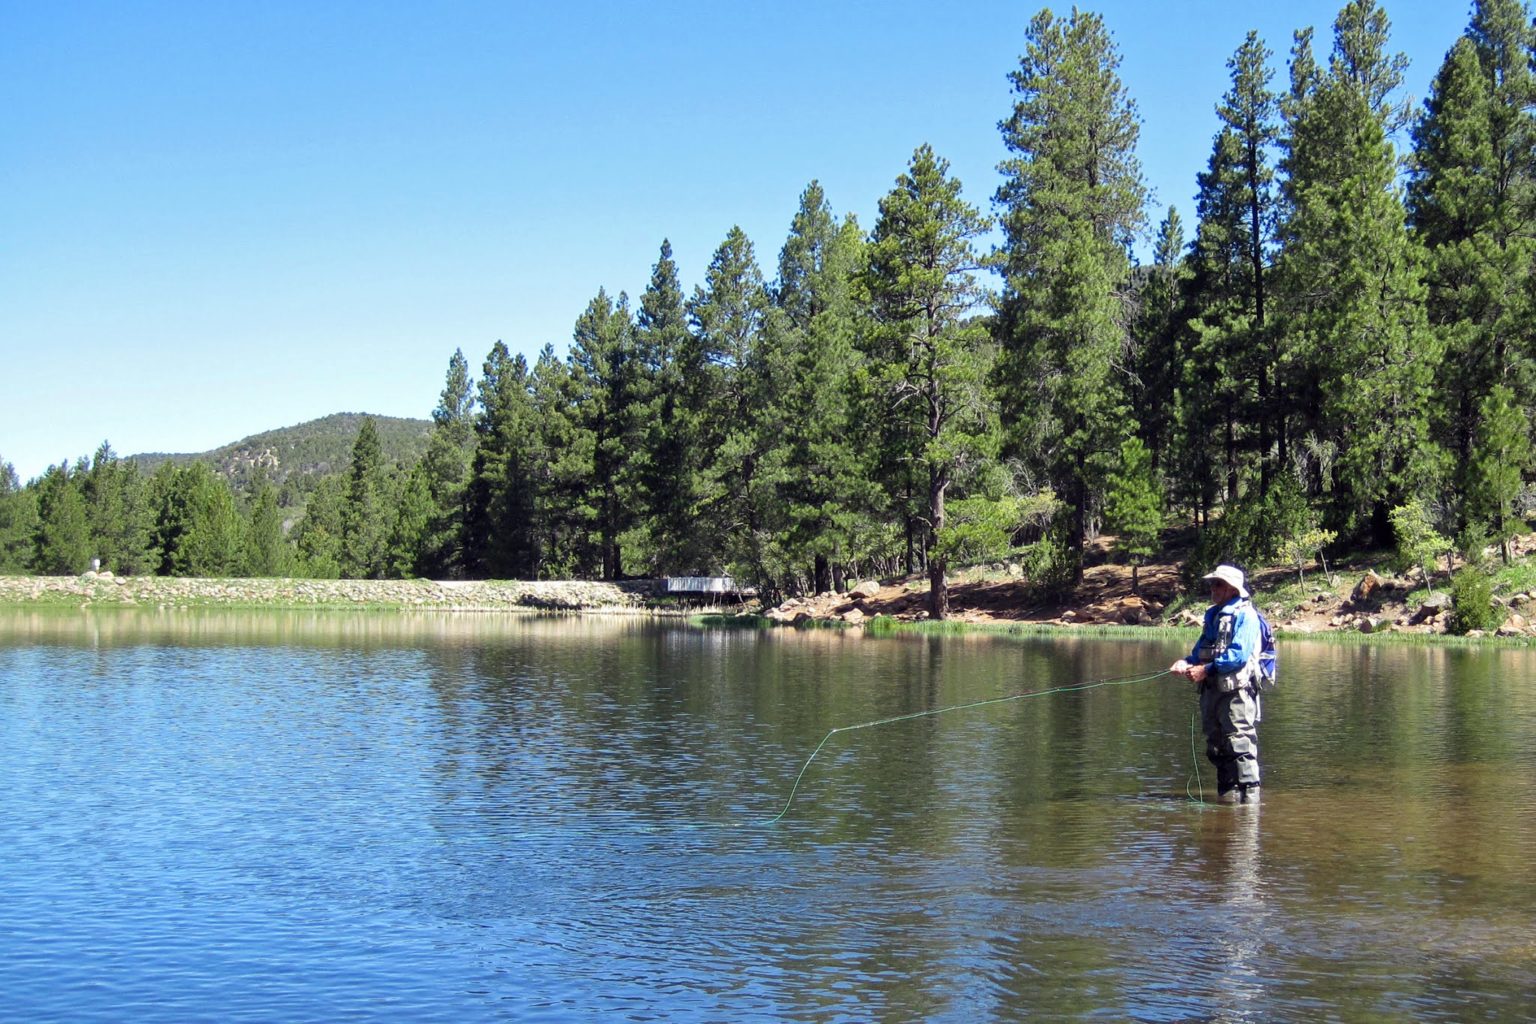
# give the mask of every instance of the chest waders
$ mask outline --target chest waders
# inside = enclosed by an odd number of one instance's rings
[[[1235,671],[1218,673],[1212,667],[1199,688],[1199,702],[1207,756],[1215,768],[1217,776],[1218,802],[1239,803],[1257,798],[1260,781],[1257,726],[1260,719],[1257,656],[1250,656],[1247,662]],[[1235,610],[1222,610],[1216,617],[1214,637],[1208,644],[1203,636],[1197,651],[1197,660],[1208,666],[1230,646],[1236,626]]]

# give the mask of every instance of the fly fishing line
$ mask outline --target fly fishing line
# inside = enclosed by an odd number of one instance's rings
[[[906,721],[1037,697],[1090,690],[1104,687],[1129,685],[1158,678],[1169,673],[1167,669],[1146,675],[1106,679],[1042,689],[889,717],[831,729],[816,747],[797,775],[783,809],[776,815],[761,822],[765,826],[777,823],[788,813],[807,771],[825,746],[835,735]]]

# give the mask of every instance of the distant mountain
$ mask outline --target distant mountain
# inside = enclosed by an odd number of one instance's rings
[[[297,477],[314,479],[349,468],[352,448],[365,413],[339,413],[300,424],[257,434],[204,453],[149,453],[130,456],[149,474],[165,461],[180,465],[201,461],[209,463],[238,489],[243,489],[260,469],[276,484],[292,483],[301,490],[309,490]],[[386,462],[397,462],[407,467],[415,463],[425,451],[432,426],[431,420],[372,415]]]

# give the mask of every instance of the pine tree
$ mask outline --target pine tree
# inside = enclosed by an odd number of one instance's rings
[[[597,554],[597,564],[591,567],[606,580],[618,579],[624,573],[620,539],[633,523],[637,488],[644,475],[640,414],[646,401],[646,384],[627,299],[622,293],[615,302],[601,289],[575,323],[570,358],[572,401],[580,429],[590,436],[579,442],[591,457],[584,469],[582,506],[591,510],[590,529]]]
[[[780,572],[792,572],[809,562],[811,587],[816,593],[833,590],[842,574],[839,560],[851,554],[853,528],[865,475],[859,462],[852,417],[853,378],[857,371],[855,278],[862,260],[862,241],[853,218],[839,224],[819,184],[813,181],[804,191],[779,260],[779,275],[772,297],[782,316],[782,329],[768,334],[779,343],[767,354],[768,404],[760,421],[764,433],[758,446],[764,454],[763,476],[770,480],[773,547]]]
[[[383,461],[382,447],[374,420],[366,415],[362,420],[353,447],[342,510],[341,527],[342,552],[341,567],[343,576],[364,579],[384,578],[388,563],[388,533],[391,523],[390,507],[393,499],[389,469]]]
[[[1276,138],[1278,99],[1270,89],[1269,51],[1252,32],[1228,63],[1233,83],[1217,107],[1222,126],[1215,139],[1207,170],[1199,175],[1199,223],[1190,258],[1190,329],[1183,358],[1185,379],[1181,395],[1185,439],[1192,457],[1185,461],[1197,500],[1222,490],[1228,503],[1237,501],[1241,479],[1256,466],[1259,498],[1269,489],[1275,426],[1281,425],[1276,398],[1275,357],[1267,322],[1269,263],[1273,242],[1275,196],[1270,154]],[[1283,430],[1277,446],[1285,448]]]
[[[145,501],[143,482],[134,463],[123,463],[104,441],[79,480],[90,526],[93,557],[100,559],[102,567],[120,574],[135,574],[152,570],[149,510]]]
[[[1184,292],[1188,277],[1182,222],[1176,208],[1170,207],[1158,233],[1152,261],[1139,292],[1139,305],[1131,364],[1133,372],[1128,388],[1128,397],[1139,418],[1139,434],[1152,456],[1154,468],[1159,467],[1161,457],[1170,449],[1175,435],[1180,362],[1179,338],[1185,326]]]
[[[1478,429],[1468,474],[1469,484],[1467,499],[1471,520],[1489,525],[1493,539],[1499,544],[1502,561],[1507,565],[1513,557],[1509,540],[1525,526],[1516,513],[1516,503],[1523,489],[1524,473],[1532,467],[1533,452],[1528,415],[1517,406],[1513,389],[1498,383],[1479,405]]]
[[[22,488],[13,465],[0,458],[0,573],[20,573],[28,569],[33,560],[35,535],[38,523],[36,501],[33,488]]]
[[[37,527],[34,539],[35,551],[32,563],[36,572],[45,575],[76,575],[90,568],[91,551],[88,520],[85,502],[81,494],[77,473],[72,473],[66,462],[47,469],[37,486]]]
[[[640,410],[643,458],[638,492],[648,533],[641,559],[657,576],[672,573],[688,574],[700,568],[696,552],[700,543],[693,516],[699,497],[699,473],[702,457],[698,441],[701,413],[688,404],[686,357],[691,348],[686,305],[669,241],[664,240],[647,288],[641,297],[636,320],[636,335],[639,357],[648,386],[649,402]]]
[[[591,487],[594,435],[581,428],[581,412],[577,407],[570,363],[556,356],[553,347],[547,344],[541,351],[530,380],[531,410],[535,427],[530,494],[531,500],[527,508],[534,530],[530,542],[537,555],[535,576],[554,578],[571,578],[590,574],[597,558],[591,527],[596,511],[586,503]]]
[[[321,579],[338,579],[342,572],[343,548],[343,506],[345,498],[344,476],[330,475],[322,478],[309,496],[304,515],[295,530],[295,542],[300,558],[299,569],[305,577]]]
[[[1161,532],[1164,526],[1163,502],[1150,451],[1139,437],[1129,437],[1122,443],[1118,463],[1110,475],[1106,506],[1107,524],[1117,534],[1116,549],[1129,557],[1132,567],[1132,594],[1139,594],[1139,567],[1159,551]]]
[[[428,560],[428,543],[434,519],[442,511],[433,498],[429,471],[424,460],[413,467],[401,483],[394,507],[391,511],[392,521],[386,539],[386,574],[393,578],[409,578],[426,574],[436,564]]]
[[[160,573],[166,575],[200,577],[227,577],[236,575],[242,570],[245,558],[245,536],[244,525],[228,483],[205,463],[198,461],[182,467],[165,466],[166,472],[157,471],[151,487],[155,517],[154,535],[161,558]]]
[[[1118,77],[1119,56],[1099,15],[1077,11],[1061,20],[1046,9],[1032,19],[1019,68],[1010,76],[1018,97],[1011,116],[1000,125],[1010,156],[1000,167],[1006,179],[995,197],[1003,212],[1005,286],[998,324],[1002,351],[1003,410],[1012,454],[1041,470],[1070,505],[1071,576],[1081,575],[1082,543],[1104,486],[1105,471],[1130,427],[1121,357],[1128,346],[1126,301],[1130,279],[1129,243],[1142,224],[1144,193],[1134,149],[1140,130],[1135,110]]]
[[[1480,429],[1480,406],[1498,383],[1514,388],[1515,402],[1528,408],[1536,398],[1533,388],[1532,266],[1536,256],[1536,82],[1528,61],[1536,39],[1527,5],[1511,0],[1476,0],[1469,29],[1448,54],[1435,79],[1423,115],[1415,126],[1408,200],[1411,222],[1427,251],[1428,317],[1447,348],[1435,383],[1436,436],[1452,456],[1458,492],[1473,490],[1472,458]]]
[[[880,203],[880,214],[869,243],[868,286],[872,301],[877,360],[874,370],[892,415],[909,420],[917,444],[906,454],[925,490],[931,618],[948,617],[946,509],[950,487],[989,464],[996,454],[997,438],[994,403],[987,387],[995,352],[985,322],[977,317],[988,296],[975,275],[985,266],[976,243],[991,227],[987,219],[963,200],[961,182],[949,176],[949,165],[926,144],[916,150],[907,170]]]
[[[476,444],[466,493],[464,517],[464,567],[470,577],[533,578],[537,564],[533,512],[535,499],[532,445],[535,434],[526,360],[520,355],[513,357],[504,343],[498,340],[487,357],[477,389],[480,412],[475,424]]]
[[[251,505],[245,534],[246,548],[242,571],[244,575],[252,577],[284,577],[290,575],[293,569],[292,551],[283,532],[283,516],[278,504],[278,489],[267,479],[260,479]]]
[[[462,538],[464,493],[474,446],[474,395],[467,362],[460,348],[450,359],[438,405],[432,412],[433,428],[421,465],[430,505],[425,526],[419,537],[419,550],[411,558],[414,573],[435,578],[454,578],[462,573]],[[397,550],[392,556],[398,568],[405,554]]]
[[[1387,509],[1427,487],[1439,469],[1426,415],[1429,388],[1442,348],[1424,319],[1420,253],[1406,231],[1403,205],[1395,187],[1396,155],[1388,134],[1403,116],[1390,97],[1400,81],[1403,59],[1386,54],[1388,21],[1372,0],[1353,0],[1336,19],[1334,50],[1326,73],[1312,71],[1311,53],[1298,51],[1291,96],[1287,102],[1286,216],[1280,232],[1284,247],[1279,269],[1286,298],[1282,343],[1294,399],[1292,437],[1311,432],[1314,445],[1328,445],[1338,453],[1330,478],[1318,481],[1319,489],[1330,492],[1334,520],[1343,530],[1371,529],[1379,541],[1388,535]]]
[[[691,406],[699,415],[696,439],[704,458],[699,475],[697,522],[709,540],[695,555],[700,572],[711,573],[726,565],[738,566],[738,574],[760,580],[765,578],[759,480],[761,432],[756,424],[765,407],[764,337],[770,326],[770,299],[750,241],[740,227],[733,227],[713,256],[704,281],[687,306],[694,329],[684,358],[686,391]]]

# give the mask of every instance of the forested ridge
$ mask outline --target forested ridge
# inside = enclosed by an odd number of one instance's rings
[[[234,485],[203,462],[145,469],[103,448],[24,485],[0,462],[0,572],[77,573],[94,558],[118,573],[543,579],[732,574],[775,594],[830,590],[852,576],[928,572],[934,617],[945,615],[948,566],[1013,551],[1035,587],[1061,591],[1081,577],[1085,542],[1107,531],[1133,566],[1155,555],[1164,529],[1181,522],[1200,529],[1188,568],[1308,559],[1335,547],[1390,544],[1418,552],[1508,543],[1529,510],[1536,380],[1536,34],[1525,2],[1477,0],[1418,110],[1399,99],[1405,60],[1392,51],[1387,13],[1373,0],[1356,0],[1340,10],[1328,42],[1300,29],[1282,58],[1252,32],[1235,51],[1195,209],[1150,226],[1136,148],[1141,127],[1108,26],[1094,13],[1036,14],[999,110],[975,112],[979,131],[995,116],[1008,152],[990,196],[966,191],[932,147],[920,145],[866,227],[836,212],[816,181],[805,188],[770,277],[741,229],[728,232],[690,295],[665,240],[639,299],[598,288],[563,354],[547,344],[531,364],[498,340],[474,372],[461,350],[453,353],[421,456],[386,460],[374,421],[362,420],[345,467],[318,479],[301,512],[260,465]],[[1150,264],[1137,266],[1131,244],[1150,230],[1157,239]]]

